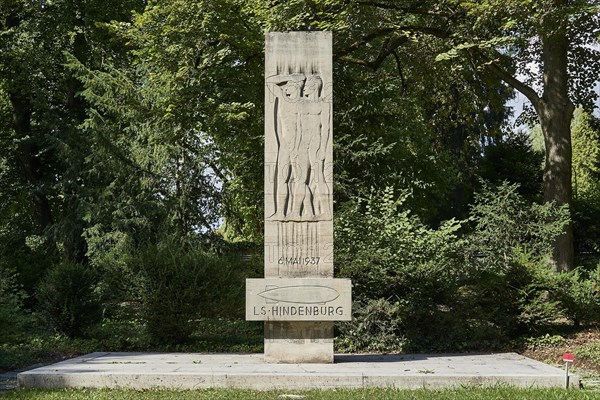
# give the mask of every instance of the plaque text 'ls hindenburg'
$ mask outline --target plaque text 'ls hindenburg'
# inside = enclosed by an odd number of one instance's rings
[[[330,32],[299,32],[277,33],[266,33],[265,42],[265,180],[264,186],[265,224],[265,279],[247,280],[246,319],[265,321],[265,361],[286,363],[333,362],[333,320],[350,320],[351,285],[349,280],[333,279],[333,212],[332,191],[333,187],[332,98],[332,37]]]

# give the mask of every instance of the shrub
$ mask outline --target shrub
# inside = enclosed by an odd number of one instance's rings
[[[353,311],[354,317],[352,322],[338,325],[340,337],[336,344],[340,350],[351,352],[362,351],[373,351],[377,352],[394,351],[399,351],[403,349],[405,341],[402,332],[401,320],[399,312],[400,308],[399,302],[393,303],[385,299],[377,299],[375,300],[370,300],[365,304],[357,303],[353,304]]]
[[[485,185],[483,191],[478,194],[469,221],[473,231],[461,237],[459,230],[467,225],[466,221],[450,220],[433,229],[426,226],[404,208],[406,194],[396,199],[390,189],[346,205],[338,212],[335,225],[336,259],[339,275],[351,278],[353,282],[353,296],[359,305],[354,309],[357,319],[347,324],[339,324],[342,347],[347,349],[395,351],[399,346],[412,351],[449,351],[500,348],[516,335],[541,329],[562,315],[561,303],[553,294],[556,286],[553,280],[556,274],[545,265],[554,237],[561,232],[568,217],[567,210],[550,204],[540,205],[527,203],[518,193],[517,186],[504,183],[496,188]]]
[[[7,270],[0,268],[0,328],[0,344],[15,342],[22,337],[27,325],[29,319],[28,315],[23,309],[23,301],[25,297],[24,291],[20,288],[16,282],[16,277]]]
[[[563,230],[568,221],[569,216],[567,207],[558,207],[551,203],[539,204],[527,202],[518,192],[518,185],[505,182],[496,187],[483,183],[481,192],[477,193],[471,211],[470,221],[473,226],[472,232],[467,236],[470,269],[473,275],[470,280],[476,287],[487,288],[487,299],[483,299],[481,310],[488,314],[485,318],[497,325],[508,335],[513,336],[532,331],[538,331],[562,316],[560,302],[553,297],[555,273],[547,264],[554,240]]]
[[[509,309],[510,315],[514,315],[514,323],[512,331],[515,335],[519,334],[544,331],[559,318],[564,317],[560,303],[553,295],[555,288],[554,278],[557,274],[554,270],[543,262],[514,262],[506,277],[508,286],[514,294],[514,310]]]
[[[191,243],[183,243],[173,237],[167,237],[158,243],[145,245],[132,260],[132,268],[140,277],[138,290],[142,304],[142,312],[149,333],[154,340],[166,344],[176,344],[188,342],[197,325],[196,320],[201,317],[228,316],[241,316],[243,311],[244,289],[244,282],[239,262],[207,252],[200,247]]]
[[[581,267],[569,272],[554,275],[554,296],[560,303],[566,316],[573,320],[576,325],[583,323],[596,323],[600,322],[600,263],[594,270],[587,271]]]
[[[548,333],[540,336],[534,337],[528,337],[524,338],[524,343],[527,348],[532,350],[542,348],[547,348],[560,346],[564,345],[567,341],[563,336],[555,334],[552,335]]]
[[[455,233],[462,227],[458,221],[451,220],[443,224],[436,230],[427,228],[403,206],[408,196],[404,194],[396,199],[392,190],[388,188],[381,193],[372,193],[369,197],[347,205],[337,216],[335,227],[335,258],[339,274],[353,279],[353,295],[356,300],[363,301],[370,299],[391,298],[415,289],[424,290],[433,289],[426,284],[452,284],[460,274],[461,265],[460,258],[462,242]]]
[[[544,262],[549,255],[556,237],[561,234],[569,219],[569,214],[567,206],[559,207],[552,203],[537,204],[528,202],[518,194],[518,185],[505,182],[496,187],[483,183],[482,190],[475,195],[475,201],[471,209],[470,221],[474,225],[468,241],[471,248],[471,253],[477,256],[470,259],[475,268],[484,268],[501,273],[506,271],[524,255],[533,262]]]
[[[429,229],[403,207],[407,194],[396,198],[390,188],[380,193],[373,193],[368,197],[348,205],[336,215],[335,232],[335,257],[339,275],[351,278],[353,282],[353,296],[357,303],[355,320],[347,324],[339,324],[343,346],[348,349],[390,351],[398,350],[402,345],[417,342],[429,332],[438,331],[445,314],[451,309],[452,294],[456,291],[463,273],[462,250],[463,244],[457,235],[460,223],[453,220],[444,223],[437,229]]]
[[[600,343],[596,342],[597,343],[590,343],[583,346],[579,348],[575,349],[574,354],[577,356],[590,361],[597,364],[600,364]]]
[[[101,307],[94,290],[97,279],[96,274],[85,265],[68,262],[63,262],[54,266],[43,279],[37,289],[37,296],[41,310],[56,331],[71,337],[81,336],[86,328],[90,327],[99,322],[101,318]]]

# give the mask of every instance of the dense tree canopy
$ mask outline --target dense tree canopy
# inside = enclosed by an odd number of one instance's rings
[[[381,284],[381,298],[387,301],[410,282],[427,286],[414,298],[429,302],[427,310],[445,320],[447,311],[465,299],[466,287],[493,280],[476,297],[497,289],[511,299],[511,288],[534,283],[551,243],[558,234],[550,262],[559,272],[595,264],[598,255],[600,199],[598,123],[591,113],[596,94],[592,89],[600,73],[598,1],[594,0],[480,0],[474,1],[302,0],[280,1],[249,0],[173,1],[151,0],[5,0],[0,3],[0,147],[0,272],[27,290],[26,307],[35,307],[38,301],[50,303],[67,273],[116,303],[142,302],[148,319],[156,309],[168,316],[170,303],[161,301],[167,286],[182,288],[188,279],[209,292],[202,275],[222,268],[220,256],[260,248],[263,226],[263,48],[265,31],[330,30],[334,38],[334,197],[343,257],[351,260],[353,238],[361,241],[366,264],[348,264],[341,272]],[[532,146],[528,131],[517,131],[509,124],[513,112],[506,104],[517,90],[527,97],[533,106],[519,120],[540,126],[544,148]],[[497,321],[491,311],[484,323],[507,329],[515,320]],[[531,304],[514,303],[525,320]],[[389,231],[358,234],[360,225]],[[516,272],[518,283],[505,281],[506,271]],[[176,326],[182,337],[190,334],[187,326]],[[186,309],[186,321],[196,318],[195,310]],[[461,318],[469,323],[475,317],[467,312]],[[452,288],[438,279],[449,275]],[[401,309],[408,320],[415,309]],[[155,266],[139,263],[156,257]],[[540,303],[545,294],[532,289]],[[386,249],[372,250],[377,242]],[[187,293],[196,302],[198,293]],[[570,220],[563,206],[570,206]],[[533,326],[528,319],[519,326]]]

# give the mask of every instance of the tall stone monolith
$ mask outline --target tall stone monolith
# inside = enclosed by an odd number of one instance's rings
[[[333,188],[332,97],[332,36],[330,32],[266,33],[265,48],[265,171],[264,194],[265,218],[265,280],[249,280],[247,287],[247,319],[265,320],[265,360],[269,362],[292,363],[333,363],[333,320],[350,320],[350,281],[333,279],[333,215],[332,192]]]

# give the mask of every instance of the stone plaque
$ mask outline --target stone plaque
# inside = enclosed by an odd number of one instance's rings
[[[275,279],[246,279],[246,320],[279,321],[346,321],[351,320],[351,283],[349,279],[303,278],[285,279],[273,278]]]

